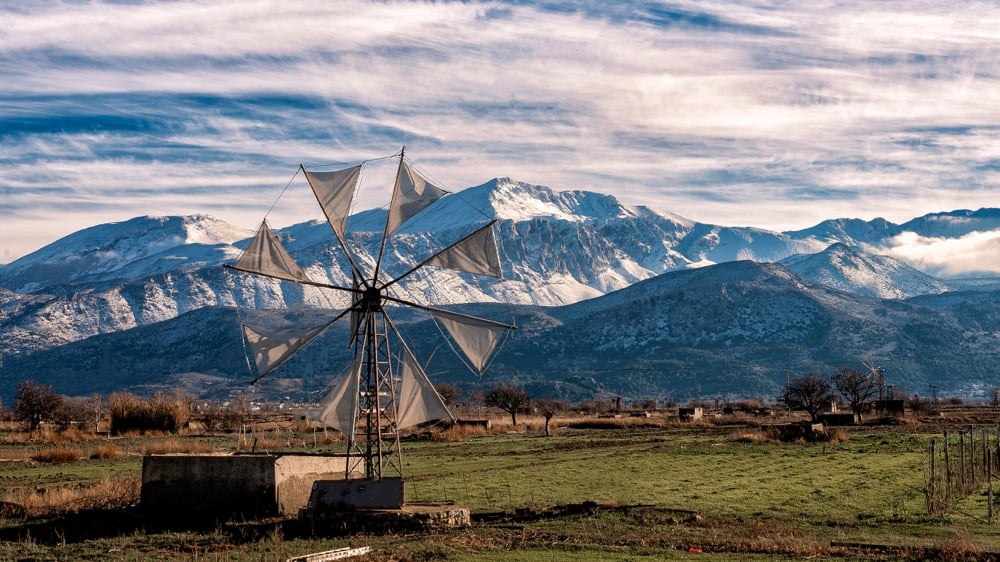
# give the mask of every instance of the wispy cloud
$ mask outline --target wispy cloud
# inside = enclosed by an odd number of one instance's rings
[[[545,3],[360,2],[181,1],[166,3],[0,3],[0,188],[5,244],[0,261],[9,261],[81,226],[143,214],[213,213],[237,225],[254,225],[301,163],[348,162],[389,154],[405,143],[415,160],[453,191],[502,175],[563,189],[591,189],[710,223],[796,229],[836,216],[904,220],[933,211],[997,205],[1000,116],[1000,10],[974,3],[784,2],[584,2],[557,9]],[[315,209],[292,198],[276,222],[308,219]],[[361,203],[379,205],[378,195]]]

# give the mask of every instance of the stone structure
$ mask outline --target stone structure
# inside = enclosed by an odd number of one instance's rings
[[[347,459],[343,456],[291,454],[218,454],[186,455],[146,455],[143,460],[142,482],[140,507],[150,517],[188,522],[223,521],[235,518],[249,518],[283,516],[295,517],[306,506],[314,481],[344,479]]]
[[[704,415],[704,410],[700,407],[683,407],[678,409],[678,416],[681,421],[697,421],[702,419]]]

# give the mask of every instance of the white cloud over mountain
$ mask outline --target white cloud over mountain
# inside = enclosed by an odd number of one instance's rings
[[[957,238],[926,237],[912,232],[905,232],[891,239],[889,248],[885,249],[889,254],[933,275],[948,277],[956,277],[972,273],[990,272],[995,274],[1000,272],[996,257],[1000,254],[1000,230],[987,232],[973,232]]]

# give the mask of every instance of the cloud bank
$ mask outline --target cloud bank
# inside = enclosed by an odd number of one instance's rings
[[[208,213],[249,229],[256,225],[301,164],[353,163],[390,154],[405,144],[412,160],[454,191],[501,175],[562,189],[594,190],[705,222],[786,230],[806,227],[831,217],[884,218],[899,222],[930,212],[997,205],[1000,113],[1000,10],[973,2],[699,2],[582,2],[563,8],[540,2],[276,2],[247,0],[182,0],[175,2],[2,2],[0,11],[0,207],[4,213],[1,264],[87,225],[145,215]],[[270,219],[281,226],[318,216],[299,176]],[[388,186],[358,203],[362,208],[386,202]]]

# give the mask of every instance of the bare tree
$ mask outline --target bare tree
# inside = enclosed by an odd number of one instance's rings
[[[463,393],[461,388],[458,385],[450,383],[442,383],[435,385],[435,389],[441,397],[445,404],[449,406],[453,405],[461,398]]]
[[[788,408],[807,412],[810,416],[811,421],[816,422],[820,412],[831,403],[834,397],[830,381],[821,374],[810,372],[801,377],[790,380],[787,387],[779,398]]]
[[[514,384],[502,383],[491,388],[484,396],[484,405],[501,409],[511,415],[512,424],[516,426],[517,422],[517,413],[522,411],[527,407],[530,400],[529,396],[523,388]]]
[[[107,412],[107,407],[103,397],[98,393],[93,393],[88,399],[86,404],[89,415],[93,421],[96,434],[100,432],[100,424]]]
[[[42,384],[31,380],[25,380],[18,384],[15,394],[14,413],[15,419],[28,422],[30,430],[35,430],[43,420],[50,418],[62,407],[62,397],[55,394],[51,386]]]
[[[872,374],[876,371],[865,373],[851,367],[842,367],[836,371],[832,377],[832,381],[837,390],[847,401],[851,410],[860,420],[862,415],[868,408],[879,390],[880,386],[878,379]]]
[[[561,400],[544,399],[542,400],[534,400],[534,409],[545,418],[545,432],[546,436],[551,436],[551,420],[555,415],[566,408],[566,404]]]

